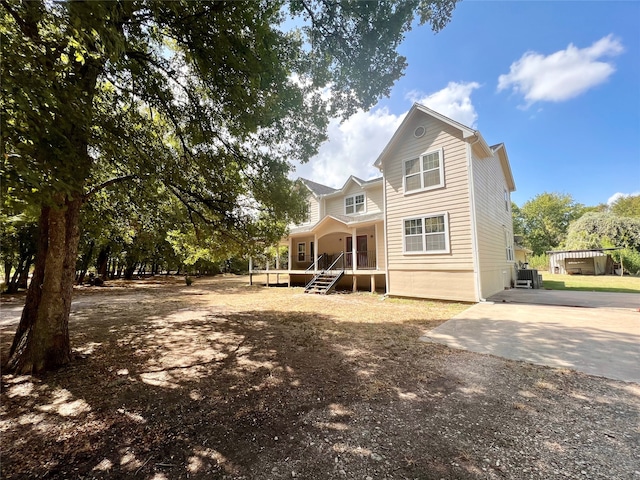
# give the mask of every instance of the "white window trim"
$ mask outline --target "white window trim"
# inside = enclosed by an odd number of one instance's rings
[[[297,245],[297,262],[305,262],[306,260],[307,255],[306,254],[306,242],[298,242]],[[301,261],[300,258],[300,253],[302,253],[303,253],[304,257]],[[302,252],[300,250],[300,246],[301,244],[304,248],[304,251]]]
[[[357,215],[366,213],[367,209],[366,207],[367,201],[366,193],[362,192],[358,193],[344,197],[343,203],[344,209],[344,215]],[[356,196],[363,196],[363,210],[360,212],[356,212]],[[353,202],[354,213],[347,213],[347,205],[346,203],[348,198],[353,198]]]
[[[445,188],[444,169],[443,147],[440,148],[426,151],[418,156],[420,167],[420,172],[419,172],[421,188],[415,189],[407,192],[406,181],[406,163],[415,159],[415,157],[404,160],[402,166],[403,191],[405,196],[441,188]],[[439,155],[439,163],[440,183],[432,186],[424,187],[423,182],[424,182],[423,157],[437,152]]]
[[[449,229],[450,229],[448,212],[439,212],[435,213],[431,213],[423,215],[403,218],[401,224],[403,255],[423,255],[446,254],[450,254],[450,240]],[[429,251],[424,250],[420,251],[407,251],[406,248],[405,221],[422,219],[422,226],[423,248],[427,247],[425,239],[426,234],[424,226],[424,219],[429,218],[437,217],[442,215],[444,218],[445,231],[443,232],[445,235],[445,250]]]
[[[513,243],[513,236],[505,226],[503,226],[505,236],[506,252],[506,258],[507,262],[515,262],[515,255]]]

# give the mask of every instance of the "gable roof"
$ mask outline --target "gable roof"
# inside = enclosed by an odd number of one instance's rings
[[[291,234],[308,233],[316,231],[328,222],[338,222],[343,224],[346,226],[350,226],[379,221],[384,219],[384,214],[381,212],[352,216],[335,214],[327,215],[314,224],[312,225],[305,225],[291,228],[288,232]]]
[[[381,184],[383,177],[377,177],[366,181],[359,178],[353,175],[351,175],[347,180],[342,187],[327,195],[337,195],[345,193],[350,183],[354,183],[364,189],[379,183]]]
[[[455,128],[461,132],[463,139],[475,137],[479,143],[482,150],[487,156],[491,156],[492,152],[484,140],[479,131],[470,128],[460,123],[422,105],[414,103],[398,128],[377,159],[374,164],[377,168],[381,169],[383,159],[386,157],[395,145],[395,144],[404,134],[408,124],[418,115],[427,115]]]
[[[504,143],[500,143],[490,147],[493,153],[498,155],[505,178],[509,191],[513,192],[516,188],[515,183],[511,169],[510,164]]]
[[[333,188],[307,179],[299,178],[308,189],[317,197],[337,192],[337,190]]]
[[[497,154],[500,161],[507,185],[510,191],[515,191],[515,184],[505,146],[501,143],[489,147],[485,140],[479,132],[422,105],[414,103],[398,128],[373,165],[382,170],[382,162],[395,146],[395,144],[404,134],[408,124],[418,115],[423,114],[431,117],[455,128],[461,132],[463,139],[467,139],[476,138],[470,142],[472,146],[477,146],[481,153],[487,157],[491,157]]]
[[[327,196],[341,194],[345,192],[349,184],[352,182],[365,189],[371,186],[382,182],[382,177],[378,177],[368,180],[363,180],[355,176],[351,175],[340,189],[336,189],[301,177],[299,179],[317,198]]]

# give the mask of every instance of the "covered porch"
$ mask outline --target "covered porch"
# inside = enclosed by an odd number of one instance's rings
[[[367,290],[375,291],[385,287],[384,237],[382,215],[376,214],[358,218],[328,216],[314,225],[292,229],[289,236],[279,244],[288,246],[286,258],[276,258],[274,262],[268,262],[264,265],[255,266],[250,260],[250,277],[253,282],[253,275],[267,275],[266,285],[273,279],[278,283],[286,278],[287,285],[304,285],[315,275],[321,272],[330,270],[335,271],[342,270],[344,274],[340,282],[340,288],[361,289],[366,286]]]

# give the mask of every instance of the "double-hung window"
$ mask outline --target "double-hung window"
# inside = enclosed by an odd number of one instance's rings
[[[448,213],[441,213],[422,217],[406,219],[403,220],[403,241],[405,253],[449,253]]]
[[[427,152],[416,158],[405,161],[403,167],[404,191],[406,193],[437,188],[444,186],[443,155],[442,148],[438,150]]]
[[[298,262],[303,262],[305,261],[306,251],[306,244],[304,243],[298,243],[297,247],[298,257]]]
[[[358,195],[353,195],[345,198],[345,214],[365,213],[365,194],[356,194]]]
[[[514,257],[513,238],[510,234],[506,227],[503,227],[504,232],[505,236],[506,252],[506,257],[507,261],[511,262],[514,261]]]

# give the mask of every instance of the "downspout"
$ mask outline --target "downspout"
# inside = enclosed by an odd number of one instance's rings
[[[479,258],[479,254],[477,230],[477,224],[475,198],[474,180],[473,171],[473,163],[472,148],[480,139],[476,131],[473,135],[477,138],[471,143],[467,143],[468,172],[469,178],[469,191],[470,199],[471,221],[472,248],[474,273],[476,290],[476,298],[481,302],[486,301],[486,299],[482,297]]]

